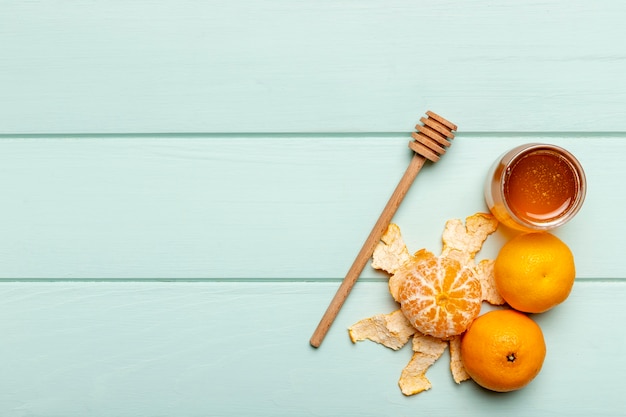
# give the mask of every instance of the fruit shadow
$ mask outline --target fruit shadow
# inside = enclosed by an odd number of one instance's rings
[[[508,405],[519,401],[520,397],[524,396],[524,388],[518,390],[506,392],[498,392],[487,389],[482,387],[475,383],[474,384],[473,390],[475,394],[477,402],[482,403],[485,401],[489,401],[489,403],[494,404],[495,403],[503,405]]]

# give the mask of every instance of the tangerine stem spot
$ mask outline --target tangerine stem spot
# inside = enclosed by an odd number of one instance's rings
[[[510,362],[514,362],[516,359],[515,353],[512,352],[507,355],[507,360]]]

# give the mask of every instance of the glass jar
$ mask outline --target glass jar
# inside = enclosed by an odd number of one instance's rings
[[[500,157],[489,170],[484,189],[485,199],[490,211],[502,224],[515,229],[526,231],[546,231],[565,224],[581,209],[586,193],[586,178],[582,167],[578,160],[568,151],[555,145],[535,143],[515,147]]]

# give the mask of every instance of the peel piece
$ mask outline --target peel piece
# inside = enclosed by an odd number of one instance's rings
[[[372,262],[372,267],[393,274],[405,263],[410,259],[410,255],[401,235],[400,228],[395,223],[390,223],[373,253]]]
[[[416,330],[409,322],[400,309],[388,314],[380,314],[359,321],[348,329],[350,338],[353,343],[363,340],[368,339],[392,349],[397,350],[405,345]]]
[[[450,353],[450,368],[454,381],[458,384],[471,378],[467,373],[463,365],[461,357],[461,336],[457,336],[449,341]]]
[[[487,259],[480,261],[476,267],[476,274],[481,283],[482,289],[482,300],[494,305],[501,305],[505,304],[505,301],[497,290],[495,283],[494,268],[495,260]]]
[[[444,353],[448,343],[440,339],[424,335],[418,332],[413,337],[413,355],[410,361],[402,372],[398,384],[403,394],[407,396],[414,395],[429,389],[433,386],[425,375],[428,369]]]
[[[441,256],[456,258],[461,264],[472,267],[475,264],[474,259],[487,237],[497,229],[498,222],[492,214],[481,213],[477,213],[466,218],[465,226],[460,219],[453,219],[447,221],[442,235],[443,247]]]

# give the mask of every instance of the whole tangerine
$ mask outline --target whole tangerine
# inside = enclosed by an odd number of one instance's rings
[[[519,389],[525,386],[533,380],[541,370],[546,354],[546,346],[541,328],[525,314],[511,309],[491,311],[475,319],[461,339],[461,356],[463,365],[468,375],[479,385],[490,390],[501,392],[506,392]]]
[[[506,302],[512,307],[520,311],[531,313],[539,313],[544,312],[563,302],[569,295],[572,289],[576,274],[573,254],[567,245],[557,237],[547,232],[533,232],[519,235],[509,241],[501,248],[495,261],[494,274],[496,288]]]

